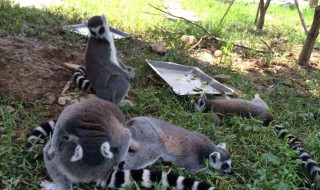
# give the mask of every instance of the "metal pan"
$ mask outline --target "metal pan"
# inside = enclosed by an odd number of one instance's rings
[[[172,87],[174,92],[179,95],[205,94],[209,94],[218,95],[224,94],[232,96],[234,95],[234,90],[224,85],[207,75],[197,67],[186,66],[170,62],[166,62],[150,60],[146,60],[146,61],[156,73],[168,83]]]
[[[87,36],[89,35],[89,31],[86,25],[84,24],[77,24],[75,25],[68,25],[63,27],[63,29],[71,31],[82,35]],[[131,35],[124,32],[120,30],[110,27],[110,32],[111,30],[112,35],[115,39],[126,38],[130,38],[131,36]]]

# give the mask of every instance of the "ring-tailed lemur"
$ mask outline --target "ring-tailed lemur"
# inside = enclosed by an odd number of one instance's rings
[[[207,112],[211,110],[215,113],[215,119],[218,125],[225,115],[236,115],[243,116],[249,118],[254,117],[262,120],[264,125],[266,126],[273,120],[273,116],[270,113],[268,105],[260,98],[259,94],[255,94],[254,98],[250,101],[241,99],[214,99],[210,100],[203,97],[196,97],[194,98],[196,102],[194,105],[196,110],[201,111]]]
[[[190,173],[195,173],[200,170],[205,168],[205,161],[208,160],[209,166],[223,173],[232,174],[233,172],[231,164],[231,158],[230,154],[226,148],[226,143],[221,143],[216,145],[207,137],[199,133],[189,131],[181,127],[172,124],[168,122],[153,118],[147,117],[136,117],[127,122],[127,126],[131,132],[133,141],[139,143],[140,147],[136,149],[131,147],[132,151],[128,153],[124,160],[123,169],[141,169],[154,163],[161,158],[165,161],[174,163],[178,166],[183,167]],[[211,170],[207,170],[204,172],[212,172]]]
[[[124,116],[118,107],[110,102],[97,98],[91,98],[82,102],[73,104],[68,106],[63,110],[58,119],[52,137],[48,142],[43,150],[44,160],[47,171],[54,183],[46,181],[42,183],[43,189],[52,190],[72,190],[72,183],[84,183],[96,181],[98,185],[112,187],[110,188],[125,186],[132,184],[133,182],[131,178],[141,181],[142,186],[149,188],[153,187],[151,182],[160,182],[164,186],[172,186],[178,189],[216,189],[205,183],[199,183],[192,179],[186,178],[172,174],[168,174],[161,172],[151,172],[147,170],[133,171],[129,170],[119,171],[116,170],[119,164],[127,154],[131,141],[131,132],[126,126],[125,120]]]
[[[311,180],[314,184],[314,189],[316,190],[320,190],[320,168],[317,162],[313,159],[311,157],[307,150],[305,149],[301,140],[297,137],[289,133],[288,132],[286,128],[280,125],[274,125],[275,129],[278,131],[279,137],[279,138],[283,139],[287,138],[289,144],[291,149],[295,151],[304,164],[306,170]]]
[[[95,93],[101,98],[112,102],[118,105],[126,96],[130,88],[130,81],[134,76],[134,69],[131,67],[126,67],[116,56],[116,50],[112,36],[105,16],[104,15],[100,16],[95,16],[91,18],[85,23],[90,31],[90,38],[89,38],[85,55],[85,69],[81,68],[76,70],[76,72],[74,75],[74,80],[76,85],[83,89],[90,89],[89,85],[94,89]],[[82,81],[82,84],[79,82]]]

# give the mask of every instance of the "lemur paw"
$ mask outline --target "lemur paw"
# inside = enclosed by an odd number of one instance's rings
[[[55,149],[51,147],[50,147],[48,151],[47,150],[47,154],[50,161],[51,160],[55,157],[57,151],[55,150],[57,149]]]
[[[41,186],[41,190],[59,190],[58,184],[57,186],[54,182],[52,182],[45,180],[46,181],[42,181],[40,185]]]
[[[99,186],[97,187],[101,186],[100,187],[105,188],[107,184],[107,181],[103,179],[98,179],[96,182],[96,186]]]

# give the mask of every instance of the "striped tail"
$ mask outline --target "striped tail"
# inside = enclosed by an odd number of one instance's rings
[[[57,120],[51,120],[53,121],[45,122],[36,127],[28,136],[26,147],[27,151],[31,151],[33,148],[38,146],[41,144],[45,144],[46,142],[45,143],[46,138],[51,136],[54,130]]]
[[[287,138],[290,146],[292,150],[296,151],[299,157],[302,161],[304,164],[306,170],[315,186],[314,185],[314,190],[320,190],[319,181],[320,183],[320,168],[317,162],[313,159],[311,157],[307,150],[303,147],[302,142],[300,139],[293,135],[288,133],[288,132],[286,128],[280,125],[275,125],[275,128],[279,133],[280,138],[283,139]]]
[[[179,190],[186,190],[184,189],[193,190],[218,190],[205,182],[199,182],[191,178],[187,178],[176,174],[168,173],[160,171],[152,171],[145,169],[141,169],[139,170],[115,170],[111,173],[106,181],[102,182],[97,182],[98,185],[99,183],[102,187],[117,188],[128,186],[134,184],[134,182],[139,182],[142,186],[150,189],[154,189],[153,183],[157,183],[164,187],[174,187]]]
[[[89,80],[86,79],[86,71],[84,67],[82,66],[78,68],[77,68],[74,73],[73,76],[73,81],[76,86],[80,89],[85,90],[89,92],[93,92],[93,89],[90,84]]]

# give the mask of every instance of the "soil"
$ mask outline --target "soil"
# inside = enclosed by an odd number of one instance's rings
[[[49,110],[47,117],[57,117],[63,107],[62,107],[57,104],[57,100],[64,86],[72,77],[72,71],[66,69],[59,64],[66,62],[82,65],[84,56],[83,52],[74,51],[69,48],[65,48],[57,47],[49,43],[33,39],[29,39],[22,37],[1,37],[0,42],[0,95],[9,97],[12,102],[23,99],[29,102],[33,102],[41,100],[46,104],[45,109]]]
[[[22,99],[28,102],[34,102],[41,101],[44,105],[44,116],[50,119],[56,119],[65,105],[58,105],[58,98],[66,94],[61,92],[72,77],[73,71],[67,69],[60,64],[63,63],[71,63],[79,65],[83,65],[84,54],[83,50],[74,50],[69,47],[57,47],[51,43],[29,38],[19,37],[1,37],[0,42],[0,96],[10,97],[10,102],[14,102]],[[295,46],[292,51],[272,60],[268,62],[265,57],[246,58],[240,53],[234,53],[230,56],[233,60],[233,70],[240,71],[246,77],[253,82],[256,88],[261,91],[269,93],[273,93],[273,83],[281,83],[292,88],[296,89],[296,93],[303,96],[308,95],[308,91],[305,86],[305,82],[297,73],[296,61],[301,50],[301,46]],[[214,55],[217,48],[208,46],[203,49],[194,50],[192,57],[196,58],[199,62],[199,67],[206,67],[210,65],[214,67],[222,67],[227,66],[221,63],[222,56],[216,57]],[[320,50],[315,50],[312,55],[310,63],[311,66],[303,69],[309,72],[320,69]],[[123,55],[127,58],[135,54],[132,52],[128,52],[124,51],[119,53],[119,57],[124,60]],[[131,41],[132,49],[136,49],[139,45],[140,41]],[[67,98],[76,93],[73,85],[69,91],[73,91],[66,95]],[[207,73],[213,76],[221,73]],[[269,78],[261,78],[262,75]],[[218,77],[217,80],[224,81]],[[241,91],[236,91],[240,95]]]

